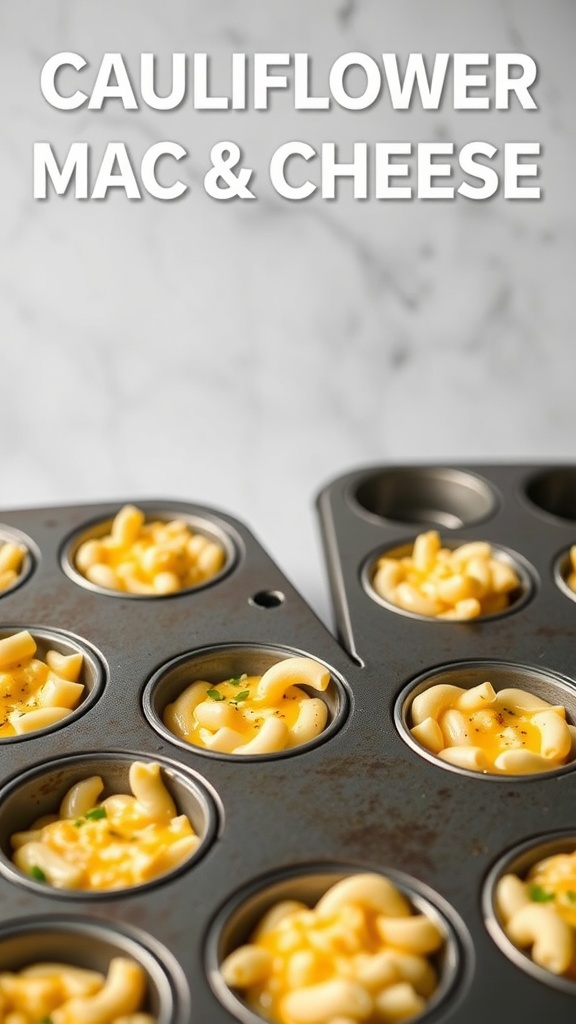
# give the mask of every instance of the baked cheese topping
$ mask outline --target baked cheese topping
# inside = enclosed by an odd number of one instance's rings
[[[146,977],[141,966],[127,957],[116,957],[111,960],[107,975],[97,971],[57,962],[34,963],[15,972],[0,972],[0,1020],[5,1024],[155,1024],[155,1018],[148,1013],[140,1011],[146,1000]]]
[[[387,878],[376,874],[367,873],[350,876],[335,884],[312,909],[298,901],[284,901],[272,906],[259,923],[246,945],[238,947],[224,960],[221,969],[226,985],[241,990],[247,1003],[262,1017],[277,1024],[333,1024],[337,1022],[360,1021],[370,1024],[410,1020],[423,1012],[438,983],[437,971],[429,956],[443,947],[444,936],[436,924],[425,914],[415,913],[408,900]]]
[[[48,650],[45,661],[35,657],[37,645],[30,633],[24,630],[0,640],[0,738],[29,733],[56,723],[67,717],[80,701],[85,686],[78,681],[83,665],[83,654],[63,655],[54,650]]]
[[[421,744],[445,762],[482,772],[506,774],[527,774],[548,771],[566,764],[576,756],[576,727],[566,721],[566,712],[564,706],[554,705],[521,688],[506,688],[496,692],[490,681],[468,689],[450,684],[435,684],[415,697],[410,712],[413,725],[410,733]]]
[[[109,535],[84,541],[76,551],[75,564],[78,571],[94,584],[103,588],[133,594],[160,596],[202,584],[217,574],[224,566],[225,554],[222,546],[205,535],[195,532],[185,520],[164,521],[156,520],[146,521],[145,513],[134,505],[126,505],[115,515]]]
[[[126,888],[147,882],[174,868],[193,854],[200,842],[186,816],[177,814],[176,808],[161,779],[159,764],[134,762],[130,770],[130,783],[134,796],[116,793],[99,802],[97,798],[105,787],[99,776],[88,777],[70,789],[61,804],[59,815],[46,816],[35,821],[27,831],[14,834],[11,839],[14,850],[13,860],[18,868],[36,880],[56,887],[96,891]]]
[[[296,746],[312,739],[324,729],[328,715],[327,704],[320,698],[313,697],[300,687],[306,685],[319,691],[325,690],[330,682],[330,673],[324,666],[310,658],[294,657],[277,662],[261,676],[244,674],[215,683],[197,680],[189,685],[172,704],[167,705],[163,718],[164,724],[176,735],[194,745],[219,752],[247,755],[273,752]]]

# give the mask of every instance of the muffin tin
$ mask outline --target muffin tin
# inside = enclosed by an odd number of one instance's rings
[[[485,775],[444,764],[412,740],[406,723],[412,698],[429,684],[451,682],[466,687],[490,679],[496,687],[520,686],[567,707],[569,721],[576,724],[576,607],[560,578],[570,546],[576,539],[576,467],[481,465],[472,467],[378,466],[355,470],[331,482],[317,497],[338,637],[353,659],[363,668],[355,681],[355,701],[374,717],[374,736],[362,744],[358,764],[371,755],[379,773],[378,821],[365,826],[366,856],[380,848],[381,860],[409,871],[441,893],[465,921],[474,945],[475,966],[470,984],[454,1013],[447,1004],[441,1019],[476,1024],[484,1020],[536,1022],[546,1015],[555,1022],[569,1022],[576,1012],[576,981],[557,980],[534,968],[527,954],[515,950],[503,935],[492,902],[493,887],[505,863],[517,863],[517,848],[548,850],[548,838],[561,833],[565,844],[576,848],[576,762],[541,776]],[[509,609],[495,616],[464,622],[442,621],[409,614],[376,598],[370,584],[372,567],[383,552],[411,545],[418,533],[436,528],[449,548],[473,540],[485,540],[521,567],[523,594]]]
[[[1,512],[2,531],[22,533],[31,553],[28,577],[0,597],[0,631],[56,632],[69,642],[89,647],[97,680],[84,707],[57,727],[0,744],[0,893],[4,911],[0,937],[0,969],[12,969],[52,948],[80,964],[104,966],[119,948],[143,962],[149,977],[149,1005],[161,1024],[226,1024],[255,1020],[237,997],[222,989],[217,963],[235,943],[243,941],[257,914],[280,895],[313,899],[348,871],[382,871],[403,888],[417,907],[430,906],[447,937],[438,995],[419,1019],[425,1024],[506,1024],[510,1019],[535,1024],[546,1014],[557,1024],[574,1019],[576,984],[558,988],[522,969],[523,955],[509,957],[505,942],[496,941],[490,890],[501,864],[515,859],[517,850],[549,836],[576,834],[575,765],[539,778],[486,777],[447,769],[419,753],[404,735],[402,721],[413,686],[457,663],[503,666],[512,673],[528,666],[541,683],[571,695],[576,683],[576,605],[559,585],[556,575],[576,534],[576,470],[567,467],[381,467],[353,472],[326,486],[318,501],[336,617],[338,640],[320,622],[244,524],[222,512],[179,501],[128,499],[152,517],[189,517],[197,529],[224,542],[228,561],[217,578],[186,592],[151,598],[102,592],[77,580],[70,559],[80,540],[110,520],[124,502]],[[68,787],[83,760],[90,775],[98,764],[120,788],[130,759],[159,760],[168,785],[185,806],[204,841],[189,863],[148,885],[107,894],[68,893],[19,878],[8,862],[7,843],[12,830],[23,826],[22,795],[31,819]],[[249,758],[208,752],[185,745],[161,726],[162,710],[193,671],[215,681],[240,670],[262,671],[274,660],[301,653],[327,664],[333,678],[326,696],[330,721],[323,735],[301,748]],[[426,621],[384,606],[370,595],[368,565],[383,550],[409,543],[420,530],[433,526],[456,542],[485,538],[522,562],[525,588],[521,601],[506,614],[470,623]]]

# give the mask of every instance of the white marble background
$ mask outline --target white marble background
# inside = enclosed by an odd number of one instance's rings
[[[0,300],[2,363],[0,504],[9,507],[136,497],[183,498],[220,508],[245,519],[322,616],[328,605],[312,499],[321,485],[345,470],[379,461],[571,460],[576,436],[575,278],[576,242],[573,42],[576,37],[576,7],[571,0],[403,0],[290,0],[163,0],[0,0]],[[208,51],[219,75],[232,51],[308,51],[319,76],[342,52],[524,51],[534,56],[539,66],[538,112],[456,113],[447,105],[436,113],[394,113],[381,104],[365,113],[296,114],[281,96],[267,113],[196,114],[189,105],[167,115],[145,109],[132,115],[111,104],[102,113],[52,111],[39,92],[39,69],[50,54],[70,48],[96,65],[104,51],[120,51],[135,68],[139,52]],[[286,202],[266,183],[266,161],[276,146],[292,138],[341,144],[382,139],[539,140],[544,145],[542,201],[358,203],[345,186],[336,201]],[[107,140],[125,140],[135,155],[164,137],[180,141],[191,153],[187,175],[192,190],[180,203],[130,202],[117,194],[100,203],[53,197],[44,203],[32,199],[32,143],[50,140],[63,154],[73,140],[89,141],[98,153]],[[218,203],[200,186],[212,143],[225,137],[242,142],[246,164],[257,168],[258,202]]]

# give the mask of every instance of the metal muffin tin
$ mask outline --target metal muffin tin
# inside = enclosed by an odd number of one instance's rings
[[[326,485],[317,498],[337,635],[361,670],[349,677],[354,687],[356,755],[343,763],[335,789],[348,777],[365,779],[354,810],[355,833],[342,823],[346,843],[362,838],[364,855],[411,873],[440,893],[465,922],[473,942],[475,964],[470,982],[456,1008],[447,1003],[438,1019],[465,1024],[550,1021],[567,1024],[576,1017],[576,981],[557,984],[551,974],[533,968],[527,954],[511,950],[494,919],[491,888],[504,863],[518,863],[517,848],[547,848],[548,837],[572,835],[572,849],[576,848],[576,764],[539,776],[492,776],[456,769],[442,764],[410,738],[405,722],[411,699],[426,686],[439,681],[469,686],[489,678],[498,686],[524,686],[546,698],[563,702],[571,722],[576,723],[576,606],[561,578],[571,544],[576,543],[576,466],[389,466],[383,465],[354,470]],[[438,528],[446,547],[481,539],[519,559],[529,591],[505,613],[469,622],[447,622],[407,614],[375,598],[370,586],[371,568],[384,551],[411,544],[419,532]]]
[[[160,761],[176,797],[192,786],[190,810],[207,839],[198,854],[172,874],[131,891],[81,895],[23,882],[4,863],[0,875],[3,923],[0,929],[0,969],[12,969],[53,949],[83,965],[104,966],[118,949],[140,958],[149,975],[149,1003],[160,1024],[231,1024],[253,1019],[236,997],[222,993],[217,962],[231,945],[244,940],[257,912],[279,894],[315,899],[332,880],[352,870],[388,872],[420,908],[429,905],[448,936],[440,988],[421,1024],[540,1023],[544,1014],[557,1024],[574,1020],[576,995],[546,984],[525,972],[504,953],[485,925],[483,908],[491,905],[486,882],[505,856],[536,836],[576,830],[576,771],[566,770],[547,778],[491,780],[446,770],[417,753],[404,739],[394,717],[399,694],[418,676],[454,662],[495,660],[534,667],[570,687],[576,675],[574,648],[576,606],[555,582],[555,568],[576,536],[576,470],[554,470],[562,517],[556,516],[546,483],[533,484],[546,467],[426,468],[411,481],[397,468],[392,506],[387,505],[386,466],[341,477],[322,492],[319,503],[340,641],[332,637],[244,524],[226,514],[180,501],[128,499],[153,518],[189,516],[207,535],[225,538],[228,561],[219,577],[195,589],[168,596],[135,599],[78,584],[68,565],[69,555],[94,524],[110,520],[124,502],[0,512],[0,525],[23,533],[33,554],[32,572],[18,586],[0,596],[0,630],[56,631],[90,647],[103,675],[83,711],[54,728],[0,746],[0,844],[23,822],[17,794],[25,791],[31,819],[86,757],[87,775],[98,762],[122,779],[130,757]],[[254,669],[291,654],[306,654],[328,665],[332,674],[327,733],[303,748],[268,757],[215,756],[185,745],[158,726],[162,708],[179,690],[187,660],[206,671],[241,662],[243,652]],[[520,556],[529,568],[530,596],[512,613],[474,624],[436,623],[396,613],[371,599],[361,571],[373,553],[408,542],[423,526],[438,524],[456,540],[485,538]]]

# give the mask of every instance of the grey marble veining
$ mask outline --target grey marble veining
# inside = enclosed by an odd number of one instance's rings
[[[576,259],[572,45],[576,27],[576,10],[570,0],[485,2],[447,0],[280,2],[109,0],[84,5],[70,0],[0,0],[0,295],[3,383],[0,417],[3,445],[1,496],[3,507],[163,495],[217,506],[246,520],[296,584],[324,616],[327,602],[311,499],[325,481],[354,466],[382,461],[571,460],[576,429],[573,278]],[[366,112],[294,112],[286,96],[276,96],[268,112],[137,111],[57,112],[41,98],[40,67],[52,53],[71,48],[96,65],[104,51],[120,51],[134,67],[140,52],[207,51],[212,56],[216,81],[223,80],[232,51],[308,51],[319,84],[335,57],[352,49],[366,52],[519,51],[533,55],[539,66],[538,111],[456,112],[445,102],[437,112],[393,112],[383,103]],[[354,141],[409,140],[539,140],[543,147],[543,198],[538,201],[354,201],[346,182],[335,201],[287,202],[267,182],[267,160],[277,145],[294,138],[337,142],[344,154]],[[62,155],[73,140],[87,140],[98,154],[109,140],[122,140],[136,156],[161,138],[177,140],[191,152],[182,176],[191,189],[180,202],[128,201],[121,195],[85,202],[51,196],[45,203],[32,199],[32,143],[50,140]],[[226,138],[239,141],[256,176],[257,202],[216,202],[201,187],[212,144]]]

